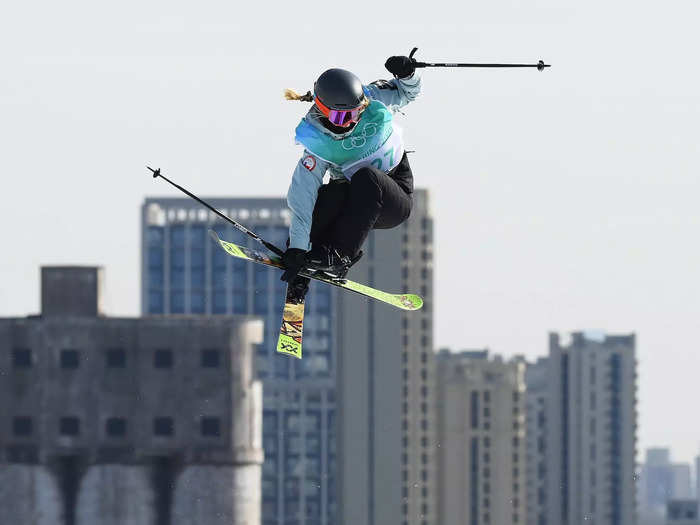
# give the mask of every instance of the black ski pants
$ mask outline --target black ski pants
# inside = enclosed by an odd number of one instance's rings
[[[390,172],[386,174],[372,167],[361,168],[350,179],[334,180],[320,187],[314,210],[310,237],[312,244],[327,245],[338,250],[343,255],[353,257],[357,254],[372,229],[388,229],[396,227],[409,217],[412,207],[413,177],[407,156],[404,152],[401,162]]]

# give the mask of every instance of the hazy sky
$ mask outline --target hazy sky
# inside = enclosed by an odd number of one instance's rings
[[[546,355],[547,332],[595,329],[616,333],[638,333],[640,448],[670,444],[677,459],[690,460],[699,450],[700,347],[697,334],[700,306],[699,180],[700,106],[696,24],[700,11],[697,1],[650,2],[594,0],[491,0],[487,2],[401,2],[376,4],[296,2],[277,7],[268,2],[67,2],[12,2],[0,15],[0,170],[3,196],[0,211],[0,317],[38,312],[40,264],[97,264],[106,266],[109,314],[139,314],[139,207],[145,196],[180,195],[149,177],[144,165],[154,166],[198,194],[224,196],[283,196],[300,151],[292,141],[293,128],[308,106],[282,100],[283,87],[306,91],[320,72],[335,65],[351,69],[367,82],[389,76],[382,66],[387,57],[419,46],[418,58],[427,61],[547,61],[554,66],[541,74],[533,70],[425,70],[423,97],[399,115],[417,184],[430,190],[435,222],[436,346],[489,348],[502,354]]]

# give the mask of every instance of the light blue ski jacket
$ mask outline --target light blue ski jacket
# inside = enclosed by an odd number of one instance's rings
[[[290,236],[290,247],[310,250],[310,235],[313,210],[316,202],[318,190],[323,183],[324,177],[327,171],[332,179],[339,179],[345,177],[339,167],[318,157],[305,148],[303,154],[294,171],[287,195],[287,202],[291,213]],[[421,92],[421,75],[417,72],[405,79],[380,80],[363,87],[369,99],[379,101],[393,112],[415,100]],[[349,134],[335,134],[326,129],[318,120],[323,116],[314,105],[303,119],[320,131],[331,140],[341,140]]]

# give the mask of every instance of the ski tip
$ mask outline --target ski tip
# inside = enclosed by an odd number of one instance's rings
[[[214,230],[210,229],[209,228],[209,233],[213,240],[217,242],[218,243],[220,243],[220,239],[218,235]]]
[[[413,294],[403,294],[398,296],[399,301],[402,309],[412,311],[419,310],[423,305],[423,299],[419,295]]]

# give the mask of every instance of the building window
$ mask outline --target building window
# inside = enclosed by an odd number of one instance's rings
[[[106,366],[109,368],[125,368],[126,364],[126,353],[124,349],[108,349],[106,355]]]
[[[32,353],[30,349],[13,349],[13,356],[12,360],[14,368],[28,368],[32,367]]]
[[[173,364],[173,355],[172,350],[166,349],[159,349],[154,352],[154,368],[172,368]]]
[[[77,369],[79,366],[79,352],[76,350],[62,350],[60,354],[60,364],[61,368],[66,369]]]
[[[220,354],[219,350],[215,349],[206,349],[201,351],[201,366],[205,368],[218,368],[220,365]]]
[[[153,419],[154,423],[153,428],[154,435],[159,436],[172,436],[174,433],[174,422],[172,418],[168,417],[158,417]]]
[[[62,417],[59,422],[59,431],[61,435],[66,436],[78,436],[80,433],[80,420],[75,417]]]
[[[213,437],[220,437],[221,433],[220,426],[220,419],[217,417],[201,417],[201,432],[202,436]]]
[[[18,416],[13,419],[13,434],[16,436],[31,436],[33,432],[33,422],[30,417]]]
[[[478,404],[479,399],[478,396],[478,392],[472,391],[470,395],[470,402],[471,424],[471,428],[475,429],[478,428],[478,411],[479,413]]]
[[[425,448],[428,446],[428,438],[426,437],[422,437],[421,440],[421,445],[424,449]]]
[[[122,418],[110,418],[106,420],[105,426],[105,430],[107,435],[113,437],[122,437],[126,435],[126,425],[127,427],[126,419]]]

